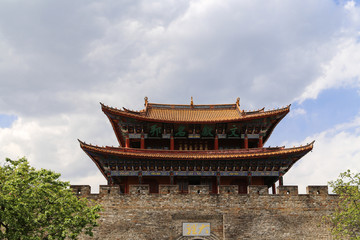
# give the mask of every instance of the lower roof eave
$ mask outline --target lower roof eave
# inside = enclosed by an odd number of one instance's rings
[[[291,148],[265,148],[242,150],[221,150],[213,151],[215,150],[207,151],[203,150],[194,151],[186,150],[182,151],[139,149],[127,148],[117,147],[119,148],[111,147],[103,147],[95,146],[79,141],[82,149],[86,152],[93,152],[101,155],[105,155],[125,159],[142,159],[165,160],[241,160],[252,159],[295,158],[299,159],[312,150],[314,142],[303,146]]]

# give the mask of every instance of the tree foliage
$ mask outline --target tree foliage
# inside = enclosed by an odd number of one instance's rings
[[[99,217],[100,206],[90,203],[86,198],[77,198],[69,188],[69,183],[59,180],[60,174],[45,169],[37,170],[29,165],[28,161],[24,158],[17,160],[6,159],[5,165],[0,166],[0,239],[6,239],[10,240],[15,239],[31,240],[42,239],[76,239],[80,232],[92,236],[92,229],[97,225],[96,221]]]
[[[330,218],[333,227],[332,232],[335,237],[339,239],[360,239],[360,190],[359,192],[360,184],[360,173],[353,173],[349,170],[340,174],[340,178],[335,181],[329,182],[330,185],[333,189],[334,193],[339,194],[339,202],[338,207],[335,211]]]

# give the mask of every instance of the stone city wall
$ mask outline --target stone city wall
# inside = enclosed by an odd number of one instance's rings
[[[71,187],[77,196],[95,200],[104,207],[99,220],[99,226],[95,230],[93,239],[142,240],[177,239],[220,239],[224,240],[247,239],[331,239],[329,227],[323,218],[331,213],[337,204],[338,196],[328,194],[328,186],[307,186],[307,194],[298,194],[298,186],[281,186],[277,188],[277,194],[268,194],[267,186],[248,186],[248,194],[238,194],[236,186],[220,186],[218,194],[210,194],[207,186],[189,186],[189,194],[179,194],[177,185],[162,185],[158,194],[149,194],[149,185],[130,185],[129,194],[120,194],[119,186],[100,186],[99,194],[90,194],[90,186],[84,185],[73,185]],[[199,234],[200,230],[189,227],[183,229],[183,223],[210,224],[210,231],[208,236],[183,236],[183,234]],[[89,239],[89,237],[84,237],[80,239]]]

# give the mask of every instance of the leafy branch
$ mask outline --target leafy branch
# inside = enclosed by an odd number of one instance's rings
[[[0,166],[0,239],[14,240],[17,239],[32,240],[39,239],[75,239],[81,234],[85,234],[91,236],[93,228],[97,225],[97,221],[101,207],[83,198],[77,198],[69,188],[70,184],[59,180],[60,174],[44,169],[37,170],[29,165],[28,161],[24,158],[16,160],[6,159],[5,165]]]

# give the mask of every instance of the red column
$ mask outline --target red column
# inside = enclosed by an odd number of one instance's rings
[[[125,147],[128,148],[130,147],[130,143],[129,136],[126,136],[126,138]]]
[[[214,150],[218,150],[218,136],[216,133],[214,143]]]
[[[144,134],[141,134],[140,144],[141,146],[140,145],[141,149],[145,149],[145,143]]]
[[[284,174],[280,173],[279,180],[279,186],[283,186],[283,175]]]
[[[259,137],[258,147],[261,148],[263,147],[263,138],[264,137],[260,136]]]
[[[172,134],[171,133],[170,142],[170,150],[174,150],[174,138]]]
[[[247,149],[248,147],[248,138],[247,134],[245,134],[244,143],[244,148]]]
[[[124,193],[129,193],[129,192],[128,189],[129,191],[128,181],[128,177],[125,177],[125,182]]]
[[[275,184],[272,184],[272,194],[276,194],[276,191]]]

